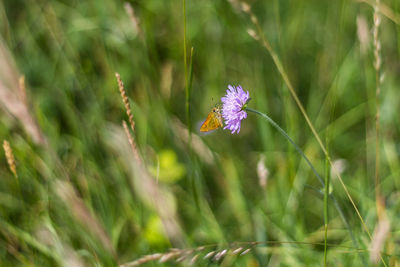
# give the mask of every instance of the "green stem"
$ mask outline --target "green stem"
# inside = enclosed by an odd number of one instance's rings
[[[186,120],[187,124],[188,132],[188,148],[190,157],[191,164],[193,164],[195,160],[193,156],[192,143],[192,133],[191,110],[190,105],[191,95],[193,76],[193,58],[194,48],[192,47],[190,51],[190,56],[189,67],[187,61],[187,28],[186,5],[186,0],[182,0],[183,16],[183,22],[184,30],[183,35],[184,63],[185,101]],[[193,170],[188,174],[188,179],[193,195],[196,206],[200,209],[199,191],[198,187],[196,183],[195,174]]]
[[[191,114],[190,103],[192,86],[193,74],[193,52],[194,50],[192,46],[190,54],[189,69],[188,77],[186,87],[185,85],[186,97],[186,110],[187,124],[189,136],[188,142],[189,146],[189,150],[191,154],[192,152],[192,131]]]
[[[326,156],[325,165],[325,181],[324,200],[324,213],[325,233],[324,252],[324,266],[326,267],[327,265],[327,247],[328,227],[328,201],[329,195],[330,173],[329,162],[327,157]]]
[[[185,82],[186,102],[186,117],[188,124],[189,122],[189,93],[188,78],[187,59],[187,50],[186,31],[186,2],[187,1],[183,0],[183,23],[184,27],[183,38],[184,66],[184,76]]]
[[[186,0],[183,0],[182,4],[183,6],[183,23],[184,27],[183,40],[184,58],[185,92],[186,95],[185,100],[186,117],[189,136],[188,141],[188,145],[190,153],[192,153],[192,135],[191,137],[192,131],[191,123],[190,104],[190,100],[192,84],[193,72],[193,51],[194,51],[193,47],[191,48],[190,55],[189,67],[188,69],[187,60],[187,38],[186,33],[187,29],[186,12]]]
[[[55,251],[51,249],[47,246],[38,241],[27,232],[24,231],[13,226],[13,225],[1,220],[0,221],[0,232],[4,233],[9,234],[14,237],[36,249],[38,252],[54,260],[58,265],[62,264],[62,259]]]
[[[320,176],[312,164],[304,153],[297,145],[281,127],[276,123],[268,116],[267,115],[256,110],[250,108],[246,108],[247,111],[255,113],[261,116],[265,119],[275,128],[292,144],[297,151],[303,158],[307,163],[322,185],[323,186],[325,186],[323,179]]]
[[[187,68],[187,52],[186,35],[186,2],[187,1],[183,0],[183,14],[184,34],[184,41],[183,45],[184,51],[184,63],[185,81],[185,87],[187,88],[188,81]]]
[[[276,129],[290,142],[307,163],[320,182],[323,188],[324,186],[325,189],[325,195],[328,188],[329,187],[325,187],[325,183],[305,154],[281,127],[276,123],[268,116],[265,114],[253,109],[246,107],[245,110],[251,112],[255,113],[259,115],[265,119]],[[356,248],[358,248],[358,244],[346,218],[339,204],[334,196],[335,195],[330,194],[329,196],[348,230],[353,243]],[[326,157],[329,163],[330,163],[329,157],[328,157],[326,153]],[[327,200],[326,202],[326,206],[328,204]],[[328,193],[329,195],[329,190]]]
[[[306,121],[317,141],[325,155],[328,159],[329,163],[332,165],[330,157],[327,150],[323,144],[316,130],[308,116],[294,89],[284,68],[276,52],[273,50],[271,45],[266,37],[256,16],[249,9],[248,13],[252,19],[252,21],[255,25],[259,35],[262,44],[267,50],[271,56],[275,64],[285,83],[297,105]],[[372,236],[362,216],[348,190],[340,174],[334,169],[333,170],[335,174],[339,180],[346,194],[358,216],[370,240],[372,240]],[[381,257],[383,263],[386,265],[384,261]]]

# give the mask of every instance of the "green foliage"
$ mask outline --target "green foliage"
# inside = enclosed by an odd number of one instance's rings
[[[148,254],[166,252],[171,247],[188,248],[216,244],[199,253],[198,266],[217,261],[202,259],[210,250],[229,247],[234,242],[261,241],[248,254],[225,257],[218,262],[225,266],[322,266],[324,261],[324,220],[328,221],[327,265],[357,266],[371,264],[368,251],[371,242],[336,175],[331,175],[330,193],[334,194],[355,237],[357,249],[332,200],[328,199],[328,214],[324,214],[323,189],[308,165],[282,136],[263,120],[249,113],[238,136],[221,129],[208,134],[200,134],[198,129],[210,110],[224,94],[228,84],[239,85],[249,91],[252,99],[248,106],[267,114],[283,128],[305,153],[320,175],[324,177],[326,157],[288,90],[268,51],[247,33],[249,29],[256,30],[250,18],[234,0],[186,1],[187,74],[193,77],[185,77],[183,41],[184,31],[182,0],[111,1],[8,0],[0,2],[0,40],[7,48],[19,74],[24,75],[30,116],[34,117],[48,144],[36,143],[24,121],[12,115],[3,103],[0,113],[0,141],[8,140],[13,150],[18,178],[10,171],[4,152],[0,154],[0,261],[2,266],[53,266],[79,264],[91,266],[113,266],[129,262]],[[249,1],[261,28],[280,60],[312,123],[323,140],[329,136],[329,156],[341,171],[342,178],[372,235],[378,220],[375,195],[375,79],[373,36],[373,8],[363,1]],[[391,226],[382,254],[386,264],[399,264],[400,132],[398,112],[400,108],[399,87],[400,26],[383,14],[380,33],[382,64],[380,150],[380,190],[385,203],[385,212]],[[143,162],[136,161],[120,121],[128,121],[114,72],[120,73],[129,98],[136,127],[133,135]],[[0,62],[0,91],[7,87],[18,88],[4,72],[14,64],[5,57]],[[389,0],[384,3],[399,21],[400,5],[397,0]],[[267,182],[263,187],[258,170],[261,163],[268,169]],[[358,34],[361,30],[369,37],[360,43]],[[188,121],[192,126],[192,139],[186,133]],[[357,26],[361,19],[368,27]],[[185,78],[190,86],[185,92]]]

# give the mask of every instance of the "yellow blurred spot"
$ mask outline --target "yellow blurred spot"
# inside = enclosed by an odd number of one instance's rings
[[[149,244],[159,246],[168,244],[168,240],[165,234],[162,223],[159,217],[155,215],[154,215],[149,218],[144,233],[144,235]]]
[[[184,176],[186,172],[183,164],[177,161],[177,157],[176,153],[172,150],[162,150],[159,154],[159,170],[157,170],[157,166],[150,167],[150,171],[154,177],[158,178],[159,181],[166,183],[174,183],[179,180]]]

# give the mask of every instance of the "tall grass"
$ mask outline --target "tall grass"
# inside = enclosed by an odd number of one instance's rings
[[[0,262],[5,266],[92,266],[168,265],[183,261],[186,265],[259,266],[324,266],[396,265],[399,261],[398,209],[400,184],[397,178],[400,172],[398,111],[400,6],[396,1],[252,1],[245,4],[240,0],[218,1],[89,1],[79,2],[51,1],[4,1],[0,3],[0,139],[4,149],[0,156]],[[250,116],[243,122],[239,136],[222,129],[201,135],[198,129],[210,110],[225,92],[227,84],[240,85],[251,93],[249,107],[264,112],[281,127],[304,154],[307,161],[273,128],[261,118]],[[263,180],[259,184],[257,169],[261,157],[263,164]],[[314,173],[324,178],[320,184]]]

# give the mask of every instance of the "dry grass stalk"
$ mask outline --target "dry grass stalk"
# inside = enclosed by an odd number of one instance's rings
[[[135,124],[130,106],[129,100],[126,93],[123,83],[120,77],[119,73],[115,73],[117,79],[120,92],[126,111],[129,121],[130,127],[134,134],[135,132]],[[127,136],[136,160],[140,161],[141,162],[139,154],[136,143],[133,136],[132,135],[129,130],[125,121],[123,121],[123,125],[125,132]]]
[[[217,253],[214,257],[215,260],[218,261],[223,257],[225,256],[228,251],[229,250],[225,249]]]
[[[126,112],[128,116],[129,122],[132,130],[135,134],[135,123],[133,119],[133,115],[131,109],[128,97],[127,96],[126,91],[125,89],[119,73],[115,73],[115,75],[117,79],[120,92],[123,102],[125,106]]]
[[[249,4],[245,2],[241,2],[241,7],[242,11],[248,14],[250,14],[251,10],[251,8]]]
[[[244,248],[240,247],[232,251],[232,254],[235,255],[241,252],[243,249]]]
[[[134,9],[130,3],[126,2],[124,4],[125,11],[129,17],[131,21],[133,28],[133,29],[135,32],[139,37],[143,37],[143,34],[140,25],[140,20],[136,15]]]
[[[203,258],[203,259],[207,259],[213,257],[216,252],[217,251],[210,251],[212,252],[208,252]]]
[[[330,173],[331,177],[333,177],[335,180],[336,176],[334,174],[333,170],[336,170],[337,173],[341,174],[345,171],[348,166],[348,162],[344,159],[337,159],[332,162]]]
[[[263,155],[262,154],[257,164],[257,173],[259,180],[259,185],[265,190],[267,186],[269,171],[265,165],[265,156]]]
[[[380,55],[381,49],[381,45],[379,37],[379,29],[381,22],[380,12],[379,7],[379,0],[377,0],[376,3],[374,10],[374,26],[373,31],[374,49],[374,53],[375,61],[374,66],[376,70],[376,71],[380,71],[381,63],[381,53]]]
[[[181,246],[183,244],[182,231],[176,216],[176,210],[170,199],[167,191],[162,189],[151,176],[147,170],[140,157],[134,138],[131,134],[125,122],[123,122],[124,130],[130,144],[134,156],[133,160],[129,154],[125,154],[125,159],[131,170],[133,179],[131,184],[134,189],[142,199],[144,201],[155,209],[159,215],[163,224],[166,234],[173,244]],[[129,120],[131,129],[135,134],[135,125],[128,98],[122,81],[119,74],[115,73],[118,83],[120,92]],[[115,132],[115,137],[111,138],[114,142],[113,146],[118,148],[120,151],[125,152],[126,148],[125,141],[127,139],[122,140],[119,133]]]
[[[259,41],[260,38],[259,37],[254,29],[249,28],[248,30],[247,28],[247,32],[254,40]]]
[[[197,251],[201,251],[205,250],[206,247],[205,246],[201,246],[194,249]]]
[[[26,105],[28,105],[26,90],[25,81],[25,76],[23,75],[21,76],[20,76],[18,81],[20,93],[20,97],[22,102]]]
[[[184,261],[187,257],[187,255],[182,255],[182,256],[176,259],[177,264],[178,263]]]
[[[400,14],[399,14],[395,12],[389,7],[383,3],[378,3],[378,7],[380,11],[380,13],[395,23],[399,25],[400,25]],[[373,0],[355,0],[353,1],[359,2],[363,2],[373,7],[375,7],[377,3]]]
[[[383,197],[381,196],[380,185],[380,105],[381,83],[383,79],[381,72],[382,59],[381,58],[381,43],[379,37],[379,30],[381,22],[380,9],[380,0],[376,0],[374,8],[374,23],[373,32],[374,54],[375,61],[374,65],[376,76],[376,93],[375,97],[376,103],[375,130],[376,130],[375,164],[375,184],[376,206],[378,218],[378,225],[371,240],[371,247],[370,260],[376,264],[381,259],[386,267],[380,252],[383,246],[389,231],[390,225],[385,213],[385,205]]]
[[[380,259],[380,255],[381,251],[383,248],[389,232],[390,228],[390,223],[387,217],[388,216],[384,216],[379,220],[374,232],[370,247],[370,259],[373,264],[377,264],[378,263]]]
[[[159,259],[164,255],[160,253],[154,253],[156,254],[147,255],[139,259],[132,262],[120,265],[120,267],[127,267],[138,266],[148,262],[154,261]]]
[[[55,190],[58,195],[66,204],[68,208],[72,211],[73,215],[97,237],[101,242],[104,248],[108,250],[110,253],[116,257],[116,253],[112,245],[111,239],[104,229],[99,221],[94,217],[90,211],[86,206],[83,200],[79,197],[77,193],[73,187],[69,182],[57,181],[55,185]]]
[[[232,6],[235,12],[239,13],[241,10],[241,4],[240,0],[228,0],[228,1]]]
[[[195,254],[197,255],[194,255],[190,261],[190,265],[192,265],[196,262],[199,257],[199,254]]]
[[[164,263],[172,259],[177,257],[177,256],[181,255],[180,252],[181,251],[172,251],[174,252],[170,252],[163,255],[162,256],[159,260],[160,263]]]
[[[123,123],[122,123],[129,142],[133,153],[135,157],[136,160],[140,163],[141,163],[141,159],[136,145],[135,141],[132,136],[130,132],[126,122],[124,120]]]
[[[357,18],[356,23],[357,21],[357,34],[360,44],[360,51],[362,55],[365,55],[366,52],[369,44],[370,42],[368,24],[367,19],[362,15],[358,15]]]
[[[11,171],[15,177],[16,178],[18,178],[17,171],[16,167],[15,160],[12,149],[8,141],[6,140],[3,141],[3,146],[5,153],[5,157],[6,155],[7,162]]]
[[[265,245],[264,249],[267,250],[274,251],[274,247],[271,247],[270,244],[284,244],[323,245],[323,243],[287,241],[288,242],[276,242],[272,241],[268,242],[255,241],[251,242],[245,242],[231,243],[224,249],[218,249],[216,244],[205,245],[195,248],[184,249],[172,248],[168,251],[164,253],[159,253],[146,255],[132,262],[120,265],[122,267],[136,266],[153,261],[157,260],[161,263],[164,263],[168,261],[172,261],[179,262],[184,260],[188,260],[188,264],[191,265],[195,263],[200,256],[202,256],[202,260],[205,260],[217,262],[221,261],[226,256],[242,256],[247,254],[253,250],[258,245]],[[378,236],[375,240],[381,242],[382,233],[387,233],[388,229],[387,225],[382,225],[377,232],[379,232]],[[343,246],[343,248],[349,249],[352,247]],[[328,246],[337,246],[332,244],[331,244]],[[350,253],[347,249],[345,253]],[[362,252],[366,250],[358,250]],[[351,252],[354,253],[355,249]],[[259,246],[258,249],[262,249]]]
[[[250,252],[251,249],[249,248],[245,250],[241,253],[240,252],[240,256],[247,254],[249,252]]]
[[[47,143],[44,135],[41,131],[33,115],[32,111],[28,105],[26,99],[26,94],[22,93],[25,89],[25,83],[22,84],[18,79],[19,75],[16,67],[8,50],[2,41],[0,39],[0,104],[13,116],[20,120],[26,131],[31,137],[34,142],[43,145]]]
[[[145,263],[158,260],[159,263],[163,263],[174,260],[177,263],[186,260],[188,265],[192,265],[196,263],[206,246],[202,246],[197,248],[183,249],[172,248],[168,252],[146,255],[134,261],[120,265],[120,267],[127,267],[138,266]],[[216,250],[209,251],[206,255],[202,257],[203,260],[207,260],[217,262],[221,261],[228,254],[233,256],[238,254],[239,252],[244,251],[240,255],[244,255],[251,251],[252,247],[248,247],[247,249],[243,251],[244,248],[242,247],[236,247],[235,245],[232,247],[220,250],[214,249]],[[247,245],[254,245],[259,242],[255,242],[254,244],[250,243]],[[214,247],[217,245],[210,245],[206,247]]]
[[[375,161],[375,184],[376,202],[376,206],[379,220],[380,218],[381,220],[384,212],[384,206],[383,199],[380,192],[380,105],[381,83],[381,66],[382,62],[381,55],[381,43],[379,37],[379,30],[381,22],[380,11],[379,7],[380,5],[380,1],[376,0],[374,11],[374,22],[373,33],[374,55],[374,65],[376,76],[376,93],[375,97],[376,103],[375,128],[376,132]]]

